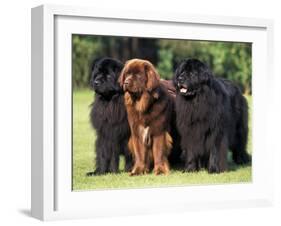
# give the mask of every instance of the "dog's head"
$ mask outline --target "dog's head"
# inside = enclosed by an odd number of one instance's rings
[[[176,70],[173,80],[173,81],[178,93],[184,96],[195,96],[204,84],[208,84],[211,78],[212,78],[212,74],[209,68],[202,62],[196,59],[189,59],[187,60],[183,60],[179,65]]]
[[[125,92],[127,91],[130,93],[137,94],[141,94],[145,91],[152,91],[157,87],[159,86],[160,82],[160,77],[153,65],[148,61],[144,60],[137,59],[134,59],[127,61],[121,73],[120,78],[120,84]]]
[[[110,58],[103,58],[94,61],[91,68],[91,77],[90,84],[92,88],[93,88],[95,92],[105,97],[110,97],[115,94],[123,91],[118,82],[118,81],[123,65],[122,63],[114,59]]]

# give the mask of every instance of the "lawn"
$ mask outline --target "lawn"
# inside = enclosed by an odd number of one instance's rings
[[[163,175],[157,176],[151,173],[147,175],[131,177],[124,170],[124,159],[121,157],[120,173],[116,174],[108,174],[100,176],[86,177],[86,173],[94,170],[95,166],[94,160],[95,154],[94,149],[95,145],[95,133],[89,122],[89,106],[93,99],[93,92],[86,90],[76,90],[73,94],[73,190],[111,189],[118,188],[155,187],[168,186],[204,184],[240,183],[251,182],[252,173],[251,166],[238,166],[233,163],[229,153],[229,168],[228,172],[217,174],[209,174],[204,170],[194,173],[182,173],[181,171],[171,170],[171,173],[167,176]],[[249,126],[250,131],[249,134],[248,151],[251,153],[252,142],[251,137],[251,112],[252,110],[251,97],[247,96],[249,107],[249,117],[250,115]]]

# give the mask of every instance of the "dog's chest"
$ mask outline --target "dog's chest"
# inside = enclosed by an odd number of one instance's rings
[[[135,124],[140,125],[145,128],[153,126],[154,123],[158,121],[156,120],[163,117],[163,115],[162,117],[154,106],[150,106],[150,107],[149,111],[145,112],[141,112],[136,109],[137,108],[132,108],[131,111],[131,121]]]
[[[119,100],[115,100],[113,101],[99,101],[99,103],[94,106],[95,110],[95,118],[96,116],[97,120],[102,121],[105,123],[113,124],[119,122],[123,121],[126,117],[126,111],[123,103]]]
[[[209,111],[210,111],[208,103],[206,101],[199,97],[191,100],[180,99],[176,101],[177,116],[177,120],[182,124],[184,124],[184,126],[193,126],[204,121],[208,119]]]

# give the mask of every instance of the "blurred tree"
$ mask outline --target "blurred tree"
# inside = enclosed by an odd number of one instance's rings
[[[88,86],[89,80],[90,71],[90,66],[94,53],[99,51],[100,46],[98,42],[92,42],[92,41],[80,36],[76,35],[74,35],[72,41],[72,57],[73,63],[72,68],[73,72],[73,87],[75,88],[79,88],[83,87]]]
[[[237,83],[241,88],[242,86],[244,92],[250,94],[251,92],[251,80],[252,68],[251,63],[252,59],[251,54],[251,44],[247,43],[220,42],[179,40],[175,41],[162,39],[159,42],[160,49],[167,49],[172,50],[174,70],[179,62],[184,59],[189,58],[196,58],[208,64],[216,76],[220,76],[231,80]]]
[[[171,50],[169,49],[159,49],[158,52],[159,61],[157,65],[157,69],[159,73],[162,78],[167,79],[171,78],[173,74],[173,54]]]
[[[161,77],[166,79],[171,78],[178,63],[185,58],[196,58],[208,64],[216,76],[225,77],[237,83],[243,88],[245,93],[251,93],[251,75],[252,71],[251,62],[251,56],[252,48],[250,43],[219,42],[205,41],[179,40],[144,38],[116,37],[104,36],[73,35],[73,86],[76,88],[88,86],[89,76],[89,67],[90,63],[94,58],[105,57],[105,56],[112,57],[124,62],[132,58],[137,58],[146,59],[152,62],[157,68]]]

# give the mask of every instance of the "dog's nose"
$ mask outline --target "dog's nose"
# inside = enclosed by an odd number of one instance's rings
[[[94,83],[95,86],[98,86],[102,83],[98,80],[95,80]]]
[[[128,85],[130,81],[130,79],[129,78],[125,79],[124,84],[124,85]]]

